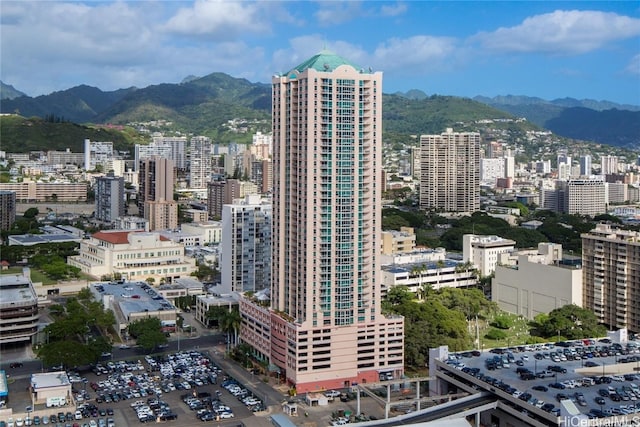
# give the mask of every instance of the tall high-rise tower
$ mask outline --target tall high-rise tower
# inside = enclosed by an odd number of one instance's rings
[[[421,152],[420,207],[425,210],[436,209],[459,212],[473,212],[480,209],[480,184],[479,180],[480,150],[480,134],[471,132],[465,133],[454,132],[450,127],[446,132],[439,135],[424,135],[420,136]]]
[[[258,194],[252,194],[243,199],[235,200],[233,204],[224,204],[222,212],[222,234],[220,262],[221,266],[221,288],[223,293],[257,291],[270,288],[271,284],[271,267],[272,259],[271,255],[272,209],[271,200],[263,199]]]
[[[203,136],[191,137],[190,146],[190,158],[189,162],[190,182],[190,187],[196,189],[205,188],[207,187],[207,183],[210,179],[212,163],[211,150],[212,148],[211,139]]]
[[[156,156],[150,158],[141,160],[139,164],[139,184],[138,199],[137,203],[139,211],[139,215],[149,220],[149,227],[150,231],[176,228],[178,221],[177,203],[173,199],[174,171],[174,165],[171,160]]]
[[[271,290],[270,362],[279,367],[289,383],[294,384],[299,392],[349,386],[353,383],[378,381],[380,376],[398,376],[403,374],[403,336],[404,322],[401,317],[388,318],[381,314],[381,272],[380,263],[382,146],[382,73],[364,70],[345,59],[324,50],[272,81],[273,121],[273,282]],[[249,333],[242,338],[251,341]]]
[[[101,221],[110,222],[114,222],[120,217],[124,216],[125,212],[125,204],[124,177],[115,177],[112,171],[105,176],[96,178],[95,183],[95,218]]]

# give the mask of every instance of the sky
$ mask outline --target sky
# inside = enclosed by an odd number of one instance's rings
[[[0,80],[33,97],[85,84],[107,91],[165,83],[178,83],[188,76],[203,76],[218,71],[253,82],[270,83],[273,74],[287,71],[325,48],[363,67],[383,72],[383,93],[420,89],[424,93],[465,97],[507,95],[535,96],[548,100],[567,97],[640,105],[640,1],[395,1],[185,1],[16,1],[0,0]]]

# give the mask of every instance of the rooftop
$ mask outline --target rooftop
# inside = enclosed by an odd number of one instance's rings
[[[423,266],[426,270],[424,272],[425,274],[427,270],[434,270],[444,268],[454,268],[459,265],[464,263],[460,261],[450,259],[446,259],[441,261],[410,263],[412,264],[394,264],[382,266],[382,270],[397,274],[400,273],[410,273],[414,270],[423,269]]]
[[[295,72],[301,73],[308,69],[313,69],[322,72],[330,72],[342,65],[348,65],[357,70],[361,68],[346,59],[327,50],[322,50],[322,51],[290,70],[287,74],[288,75]]]
[[[28,305],[37,303],[37,297],[31,283],[30,279],[22,275],[0,275],[0,306],[19,305]]]
[[[151,234],[143,231],[99,231],[101,232],[94,233],[91,237],[113,244],[128,244],[129,242],[128,238],[129,234],[136,233]],[[169,239],[161,235],[159,235],[160,240],[168,241]]]
[[[59,372],[40,373],[32,374],[31,380],[31,384],[34,389],[40,389],[44,388],[66,386],[70,386],[71,384],[67,375],[65,371],[57,371]]]
[[[97,296],[97,300],[102,301],[102,297],[106,295],[112,295],[114,299],[114,304],[118,305],[126,320],[131,313],[150,312],[170,310],[175,310],[175,306],[155,291],[154,288],[143,282],[126,282],[122,283],[104,282],[99,283],[95,283],[90,286],[91,291]]]

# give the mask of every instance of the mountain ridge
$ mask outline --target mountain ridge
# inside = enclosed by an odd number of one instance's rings
[[[18,113],[26,117],[52,118],[79,123],[109,123],[122,124],[163,119],[173,122],[179,130],[203,134],[223,140],[226,122],[236,118],[244,118],[259,123],[253,130],[268,131],[270,127],[271,84],[255,83],[219,72],[215,72],[202,77],[188,76],[180,83],[165,83],[139,88],[132,87],[108,92],[86,84],[34,98],[23,96],[4,100],[0,105],[1,113]],[[472,98],[435,95],[430,96],[417,88],[403,93],[383,94],[385,129],[393,132],[418,133],[425,131],[439,132],[459,121],[478,119],[478,114],[485,114],[484,118],[525,117],[529,122],[563,136],[630,148],[640,147],[640,131],[630,122],[640,118],[640,107],[616,104],[608,101],[584,100],[561,98],[550,101],[535,97],[508,95],[490,98],[479,96]],[[583,120],[589,120],[598,126],[583,126]]]

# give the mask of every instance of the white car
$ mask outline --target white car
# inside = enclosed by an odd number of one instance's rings
[[[235,415],[231,412],[223,412],[219,414],[219,417],[222,419],[229,418],[233,418],[234,416]]]
[[[335,390],[330,390],[326,392],[325,391],[325,396],[328,397],[332,398],[339,397],[341,393],[339,391]]]

